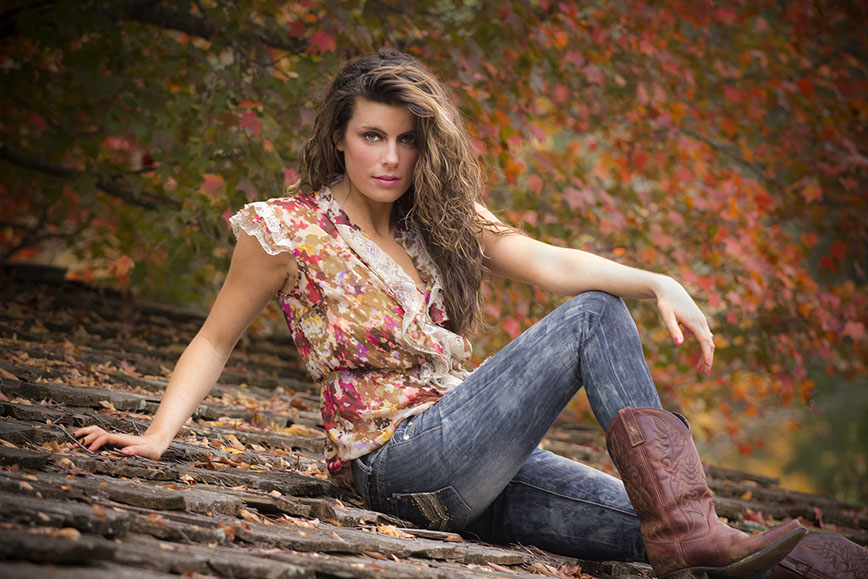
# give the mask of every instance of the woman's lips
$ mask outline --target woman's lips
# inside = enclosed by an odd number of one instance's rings
[[[400,178],[393,176],[377,176],[373,178],[379,185],[386,187],[394,186],[400,182]]]

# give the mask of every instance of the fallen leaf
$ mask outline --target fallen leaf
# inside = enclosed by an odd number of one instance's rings
[[[0,374],[3,378],[15,380],[19,380],[19,378],[13,374],[7,371],[2,368],[0,368]]]
[[[97,504],[93,504],[92,507],[93,515],[97,518],[103,519],[107,518],[107,514],[105,510],[102,506]]]
[[[203,460],[193,463],[193,467],[203,468],[207,470],[217,470],[217,468],[212,461],[210,453],[206,453]]]
[[[77,541],[80,538],[81,534],[77,529],[69,527],[60,528],[40,527],[38,528],[25,530],[30,533],[49,536],[55,538]]]
[[[58,529],[53,533],[49,533],[53,536],[59,538],[76,541],[80,539],[81,533],[77,529],[69,527]]]
[[[815,506],[813,509],[816,518],[816,522],[818,527],[823,528],[824,526],[823,518],[823,514],[821,510],[817,507]]]
[[[224,437],[229,441],[232,448],[239,451],[246,451],[244,446],[233,434],[229,434]]]
[[[558,577],[569,578],[573,578],[582,579],[586,577],[590,577],[589,575],[582,573],[581,566],[578,565],[572,566],[566,563],[564,563],[558,570]]]
[[[69,470],[70,468],[74,468],[75,464],[70,459],[66,457],[62,457],[62,458],[52,461],[56,464],[62,468]]]
[[[189,485],[196,485],[197,483],[196,479],[190,475],[189,474],[185,474],[180,477],[182,481]]]
[[[369,551],[365,551],[364,554],[372,558],[385,561],[389,559],[388,558],[382,554],[377,552]]]
[[[324,434],[323,431],[318,429],[299,424],[293,424],[284,430],[283,428],[284,433],[292,435],[318,436],[322,436]]]
[[[376,529],[378,533],[390,536],[402,538],[415,538],[414,536],[408,533],[404,532],[400,530],[394,525],[378,525]]]
[[[503,566],[496,564],[497,563],[488,562],[488,565],[493,569],[500,572],[512,575],[516,575],[515,571]]]
[[[41,449],[44,450],[56,453],[61,453],[62,451],[60,446],[56,440],[50,440],[42,444]]]
[[[28,491],[32,491],[34,490],[32,486],[28,483],[24,481],[19,481],[19,489]]]
[[[549,572],[554,575],[557,575],[557,569],[556,569],[552,566],[548,564],[542,563],[543,567]]]
[[[747,521],[749,521],[761,524],[765,524],[764,516],[761,511],[755,511],[749,508],[747,508],[742,518]]]
[[[257,514],[247,509],[242,508],[239,513],[241,518],[249,522],[258,523],[262,523],[262,518]]]
[[[290,406],[299,410],[304,411],[311,411],[312,409],[310,406],[297,397],[295,397],[289,402]]]
[[[310,521],[305,519],[292,517],[285,515],[284,521],[288,523],[299,527],[310,528],[318,528],[318,520],[314,519]]]
[[[223,531],[230,542],[234,542],[236,529],[235,525],[229,525],[222,523],[218,523],[218,529]]]
[[[259,415],[257,410],[252,407],[248,408],[252,415],[250,421],[253,426],[260,427],[266,425]]]
[[[136,370],[136,365],[132,364],[125,360],[121,360],[118,366],[121,370],[130,375],[137,376],[142,376]]]

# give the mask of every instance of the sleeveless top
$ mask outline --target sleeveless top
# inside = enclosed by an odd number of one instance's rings
[[[400,421],[424,411],[469,376],[464,366],[471,353],[469,341],[449,329],[439,273],[414,228],[399,228],[395,239],[407,252],[425,282],[425,290],[419,289],[413,279],[357,226],[351,222],[328,190],[248,204],[229,219],[236,237],[244,232],[256,238],[268,254],[292,251],[298,266],[297,284],[289,293],[277,295],[294,341],[310,375],[321,386],[321,412],[326,434],[325,453],[328,472],[335,476],[348,461],[363,456],[387,442]]]

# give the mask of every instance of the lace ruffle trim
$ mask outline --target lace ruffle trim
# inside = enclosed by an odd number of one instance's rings
[[[430,361],[423,364],[420,376],[424,382],[432,383],[442,390],[447,391],[461,382],[469,373],[460,369],[464,361],[469,358],[469,346],[464,338],[434,323],[428,313],[428,305],[434,302],[443,310],[439,274],[426,250],[421,244],[415,231],[406,231],[398,240],[416,264],[431,281],[428,304],[412,278],[384,251],[357,227],[340,223],[336,225],[337,231],[347,244],[383,282],[403,307],[402,336],[407,344]],[[328,190],[324,190],[321,201],[325,205],[324,209],[333,217],[337,214],[345,215]],[[427,346],[425,342],[439,344],[439,350]],[[420,331],[429,340],[414,338]]]
[[[242,231],[256,238],[267,253],[274,255],[284,252],[294,252],[294,244],[292,239],[284,233],[285,229],[275,211],[275,207],[267,202],[256,202],[245,205],[243,209],[232,216],[230,222],[234,234],[237,239]],[[261,224],[251,221],[251,212],[259,217],[265,224],[265,229]]]

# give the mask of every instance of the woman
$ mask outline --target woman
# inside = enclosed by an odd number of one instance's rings
[[[500,223],[480,202],[483,183],[466,127],[443,86],[412,57],[390,49],[348,63],[333,80],[302,156],[301,180],[296,195],[248,205],[230,220],[238,238],[228,277],[205,323],[178,362],[154,421],[143,436],[112,434],[90,426],[76,432],[93,449],[113,443],[129,454],[158,458],[214,384],[238,338],[274,294],[278,294],[295,341],[311,375],[321,384],[327,467],[336,480],[352,484],[369,506],[432,528],[468,531],[488,541],[532,543],[559,553],[589,559],[649,560],[658,576],[703,576],[704,572],[749,577],[771,568],[792,549],[804,532],[797,521],[750,537],[718,521],[686,420],[662,410],[642,353],[636,328],[620,297],[654,298],[676,344],[683,343],[682,324],[699,340],[705,372],[712,367],[714,346],[706,320],[684,289],[671,278],[623,266],[578,250],[558,248],[534,240]],[[466,337],[481,324],[481,279],[487,274],[524,281],[556,293],[575,296],[471,373],[463,369],[471,350]],[[536,447],[560,412],[583,384],[607,439],[610,453],[625,482]]]

